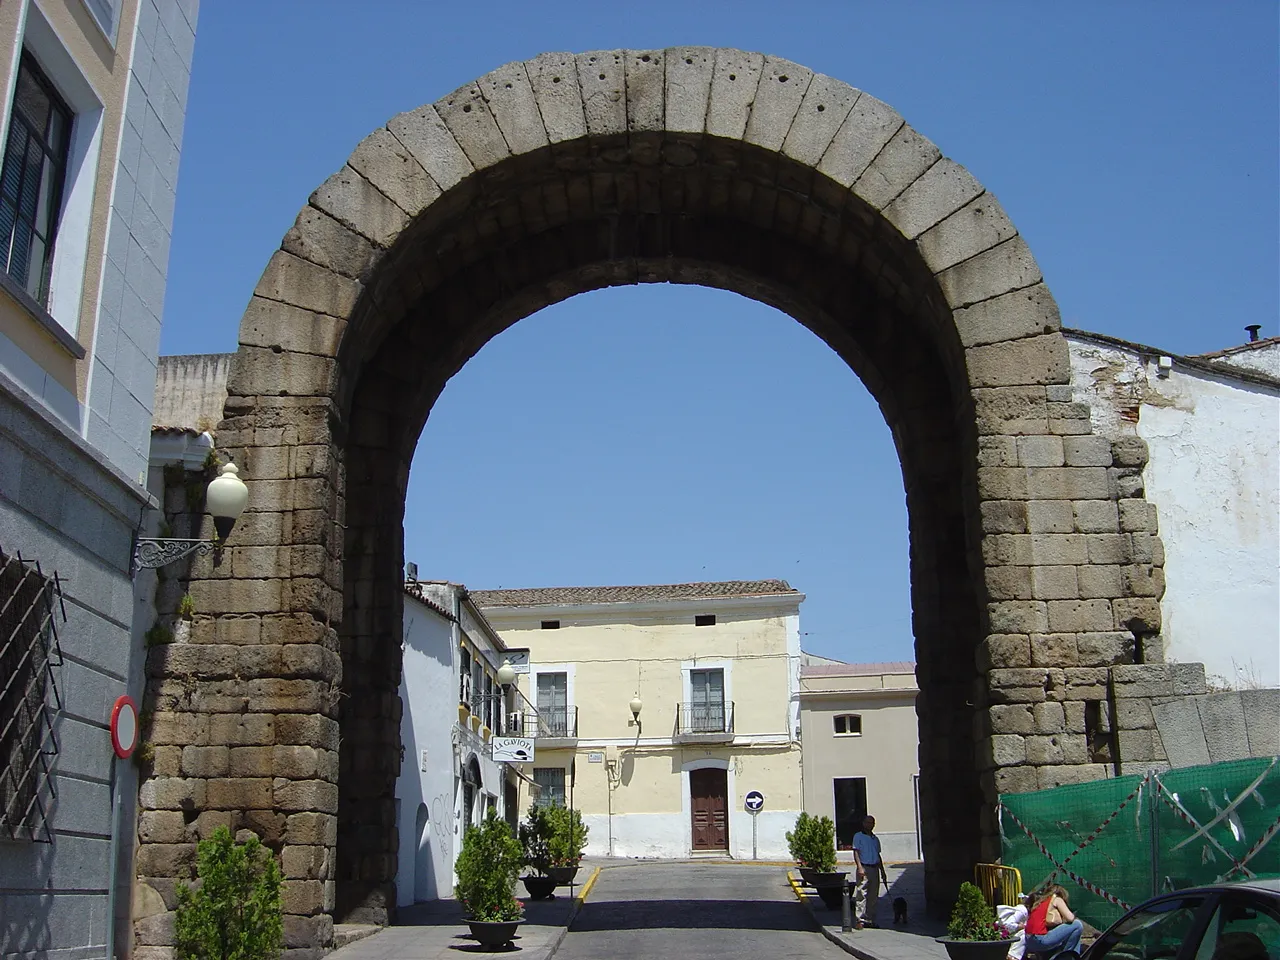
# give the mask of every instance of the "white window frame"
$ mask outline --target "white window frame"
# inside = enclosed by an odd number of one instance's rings
[[[48,299],[44,309],[73,339],[79,333],[92,214],[103,130],[103,100],[80,70],[66,47],[35,4],[28,2],[21,44],[32,56],[74,113],[68,151],[62,203],[55,240]],[[0,143],[7,144],[19,58],[15,57],[0,133]],[[103,255],[105,259],[107,236],[103,236]]]
[[[863,715],[859,713],[840,713],[831,715],[832,723],[832,736],[838,738],[855,738],[863,736]],[[858,730],[855,732],[849,731],[847,721],[846,724],[846,732],[840,733],[835,730],[835,720],[842,717],[844,718],[853,717],[857,718],[858,724]]]
[[[575,663],[540,663],[530,668],[529,681],[530,692],[535,710],[537,705],[538,676],[544,673],[549,674],[566,673],[566,707],[571,713],[576,703],[575,686]]]
[[[734,702],[732,683],[732,660],[689,660],[681,662],[682,680],[682,703],[692,703],[692,688],[691,675],[692,671],[714,670],[718,669],[722,671],[724,701],[726,712],[726,719],[729,705]]]

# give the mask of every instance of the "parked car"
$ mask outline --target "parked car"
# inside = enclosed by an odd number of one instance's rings
[[[1280,879],[1263,879],[1243,882],[1191,888],[1156,896],[1130,911],[1096,940],[1083,954],[1083,960],[1280,960]]]

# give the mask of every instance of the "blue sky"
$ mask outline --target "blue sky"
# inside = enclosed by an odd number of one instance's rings
[[[547,51],[702,44],[763,50],[841,79],[884,100],[995,193],[1034,251],[1067,323],[1186,354],[1242,343],[1246,322],[1277,334],[1280,249],[1279,10],[1275,2],[1179,3],[668,2],[547,4],[206,0],[200,11],[184,141],[162,342],[165,354],[230,351],[236,347],[239,320],[260,272],[311,191],[341,165],[357,142],[394,114],[437,99],[501,64]],[[425,576],[454,578],[474,588],[783,577],[808,595],[801,617],[806,649],[850,660],[911,658],[905,509],[899,468],[881,414],[852,373],[807,330],[770,308],[719,291],[652,285],[587,294],[527,318],[491,342],[449,383],[420,440],[406,513],[407,552]]]

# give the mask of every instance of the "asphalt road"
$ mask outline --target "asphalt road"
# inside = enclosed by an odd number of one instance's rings
[[[683,960],[753,960],[847,960],[848,955],[815,930],[811,917],[795,897],[781,868],[733,862],[615,862],[605,866],[573,925],[554,956],[555,960],[625,960],[632,958],[676,958]]]

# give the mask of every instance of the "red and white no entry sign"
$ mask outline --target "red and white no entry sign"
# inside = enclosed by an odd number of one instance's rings
[[[124,695],[118,698],[113,708],[110,721],[110,730],[113,748],[117,756],[122,759],[129,758],[137,745],[138,737],[138,713],[136,704],[130,696]]]

